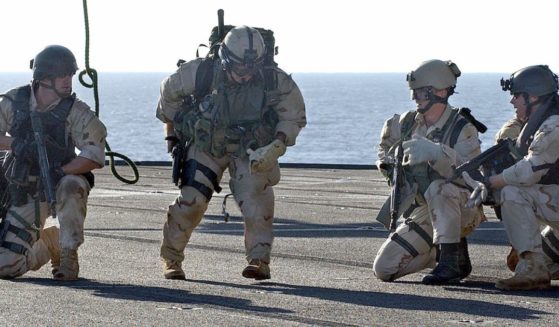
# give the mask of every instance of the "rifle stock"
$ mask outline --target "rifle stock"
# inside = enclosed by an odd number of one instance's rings
[[[50,166],[44,136],[44,132],[42,122],[37,113],[33,111],[30,115],[34,138],[37,148],[39,162],[41,182],[42,188],[45,194],[46,199],[50,207],[53,218],[56,218],[56,197],[55,186],[50,175]]]

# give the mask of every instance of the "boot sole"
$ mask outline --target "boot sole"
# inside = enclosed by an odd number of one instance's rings
[[[422,284],[427,285],[453,285],[460,284],[460,282],[462,278],[458,278],[444,281],[440,280],[425,280],[425,277],[422,281]]]
[[[264,274],[260,273],[257,269],[246,269],[242,271],[242,276],[246,278],[258,280],[264,280],[269,279],[272,277],[269,275]]]
[[[551,288],[551,284],[540,284],[529,287],[530,286],[522,287],[512,287],[505,285],[499,285],[499,283],[495,284],[495,286],[497,289],[509,291],[520,291],[539,290],[543,290]]]
[[[166,274],[164,275],[165,279],[172,280],[185,280],[186,278],[184,273],[172,273],[170,274]]]

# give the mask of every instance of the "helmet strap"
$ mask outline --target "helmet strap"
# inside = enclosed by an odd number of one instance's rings
[[[425,108],[420,109],[416,109],[419,113],[424,114],[431,109],[433,105],[439,103],[444,104],[448,104],[448,97],[444,98],[436,95],[431,91],[433,90],[429,90],[428,93],[428,97],[429,101]]]

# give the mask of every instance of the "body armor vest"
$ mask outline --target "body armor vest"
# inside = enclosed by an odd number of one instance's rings
[[[66,120],[75,100],[75,93],[71,97],[63,99],[60,102],[54,109],[46,112],[39,112],[38,115],[43,125],[44,135],[50,165],[64,165],[76,157],[74,144],[70,137],[66,132]],[[31,94],[30,86],[28,85],[17,89],[16,97],[12,106],[15,112],[12,126],[9,132],[12,137],[27,139],[33,139],[33,130],[31,125],[30,114],[29,101]],[[30,175],[39,176],[39,164],[37,160],[31,165]]]
[[[271,106],[277,103],[274,90],[268,90],[261,75],[257,74],[248,82],[244,84],[231,83],[220,64],[214,64],[211,68],[213,72],[211,86],[206,94],[202,96],[193,95],[186,98],[182,109],[176,114],[174,121],[177,135],[183,143],[191,143],[198,148],[216,157],[222,157],[226,155],[247,156],[246,151],[249,147],[253,149],[269,144],[273,139],[277,122],[277,115]]]
[[[69,135],[66,135],[66,119],[73,105],[75,98],[75,94],[70,97],[62,99],[58,105],[50,111],[37,113],[43,125],[44,137],[49,162],[49,166],[62,166],[76,157],[75,151],[75,147]],[[9,183],[9,191],[12,204],[19,206],[27,203],[27,194],[33,195],[37,192],[36,183],[30,181],[29,176],[40,176],[40,171],[39,160],[34,160],[30,162],[23,162],[12,154],[10,153],[4,164]],[[29,142],[34,141],[34,138],[30,115],[30,106],[31,86],[28,85],[18,88],[14,99],[11,99],[14,113],[12,126],[9,132],[12,137],[25,139]],[[41,198],[45,195],[41,193]]]
[[[444,178],[432,168],[427,162],[419,164],[404,167],[406,179],[410,185],[418,184],[418,193],[415,200],[420,204],[425,204],[424,194],[431,183],[435,180]],[[446,122],[441,129],[437,129],[426,135],[426,138],[434,142],[448,145],[453,148],[462,129],[469,121],[460,114],[457,109],[452,109],[451,114]],[[401,127],[402,142],[412,139],[412,134],[415,123],[416,111],[409,111],[403,119]]]

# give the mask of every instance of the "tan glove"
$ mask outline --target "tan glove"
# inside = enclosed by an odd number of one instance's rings
[[[286,145],[280,140],[277,139],[267,145],[254,150],[248,148],[247,153],[249,156],[249,168],[251,172],[262,172],[270,170],[277,162],[278,158],[286,152]]]
[[[466,204],[466,207],[471,208],[477,207],[486,200],[488,193],[487,187],[481,182],[474,180],[470,176],[467,172],[463,172],[462,175],[465,183],[469,186],[473,188],[473,190]]]
[[[429,161],[435,161],[441,158],[444,154],[441,144],[433,142],[426,138],[421,136],[413,138],[410,140],[403,142],[402,146],[404,150],[404,164],[409,165],[414,165]]]

